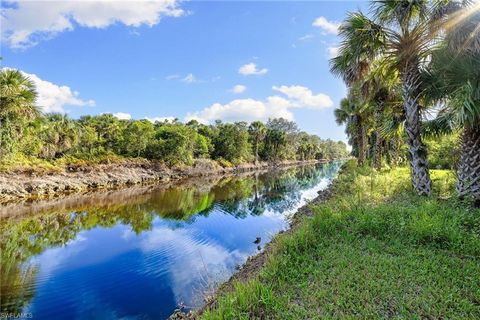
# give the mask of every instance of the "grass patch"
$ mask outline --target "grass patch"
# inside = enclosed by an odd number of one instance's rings
[[[358,168],[349,162],[335,184],[334,196],[325,203],[313,207],[315,214],[312,218],[304,218],[295,232],[277,237],[274,242],[266,265],[257,276],[246,283],[236,283],[234,290],[219,297],[217,308],[205,311],[203,319],[253,319],[393,318],[417,319],[421,318],[480,319],[480,211],[453,197],[454,176],[451,172],[443,170],[433,170],[434,196],[430,198],[418,197],[411,192],[408,169],[402,168],[376,172],[367,168]]]
[[[27,156],[17,153],[0,159],[0,172],[7,173],[35,173],[40,175],[54,173],[62,173],[68,166],[81,167],[91,167],[96,165],[105,164],[132,162],[144,162],[148,160],[141,158],[129,158],[116,155],[112,153],[108,153],[96,155],[76,156],[67,156],[52,160],[41,159],[36,157]]]

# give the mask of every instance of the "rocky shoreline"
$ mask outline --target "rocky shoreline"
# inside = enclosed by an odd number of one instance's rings
[[[289,161],[277,163],[262,162],[255,164],[247,164],[231,167],[222,167],[215,161],[203,159],[195,161],[192,166],[184,167],[168,167],[158,162],[146,161],[135,162],[127,161],[111,164],[101,164],[93,166],[81,167],[67,166],[61,172],[42,174],[23,172],[0,173],[0,204],[33,200],[57,198],[72,194],[97,190],[103,190],[116,189],[132,185],[149,184],[156,182],[167,183],[191,177],[198,177],[246,172],[255,170],[317,163],[322,161]]]

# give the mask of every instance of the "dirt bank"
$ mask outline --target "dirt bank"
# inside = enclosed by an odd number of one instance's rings
[[[85,167],[66,166],[61,172],[40,175],[36,173],[21,172],[17,173],[0,173],[0,204],[30,200],[61,197],[69,194],[104,189],[115,189],[130,185],[149,184],[156,182],[170,182],[190,177],[196,177],[244,172],[275,167],[282,167],[319,162],[317,161],[292,161],[277,163],[270,163],[264,162],[256,164],[248,164],[227,168],[220,166],[217,162],[209,160],[196,160],[193,166],[185,167],[168,167],[160,163],[149,161],[127,161],[111,164],[103,164]]]
[[[0,219],[20,219],[54,212],[61,213],[82,210],[86,211],[93,210],[106,210],[113,207],[132,205],[148,202],[149,197],[155,197],[156,192],[172,188],[178,188],[194,189],[201,192],[210,192],[212,188],[225,179],[230,179],[234,177],[240,178],[257,175],[272,171],[271,167],[234,173],[217,174],[206,176],[192,177],[164,182],[142,184],[126,187],[84,191],[50,199],[46,198],[16,202],[12,202],[0,205]],[[290,166],[285,166],[274,170],[279,172],[290,169]]]

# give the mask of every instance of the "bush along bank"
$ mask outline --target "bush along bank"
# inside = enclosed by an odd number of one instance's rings
[[[480,318],[480,214],[480,209],[472,208],[470,204],[453,198],[455,178],[452,172],[444,170],[432,170],[434,196],[430,198],[416,196],[411,190],[408,168],[398,168],[379,172],[366,168],[359,168],[349,161],[333,186],[331,197],[323,202],[309,205],[313,215],[302,215],[293,231],[278,235],[270,244],[263,267],[250,278],[232,280],[228,290],[220,290],[213,303],[199,314],[191,316],[204,319],[253,319],[385,318],[454,318],[471,319]]]

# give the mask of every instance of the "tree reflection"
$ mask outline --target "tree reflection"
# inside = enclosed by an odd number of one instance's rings
[[[266,210],[281,212],[293,209],[300,199],[303,191],[317,185],[322,178],[330,177],[337,172],[339,165],[334,163],[328,165],[299,167],[243,177],[229,177],[210,184],[206,183],[201,186],[178,186],[125,198],[121,197],[105,202],[101,201],[83,205],[72,209],[54,210],[21,219],[3,219],[0,223],[1,275],[1,309],[5,312],[21,312],[22,308],[27,305],[34,295],[35,287],[35,279],[38,271],[36,266],[23,264],[30,258],[41,253],[47,249],[66,245],[70,241],[76,238],[79,232],[98,227],[109,228],[119,224],[129,225],[132,231],[138,234],[151,229],[156,218],[166,219],[178,222],[177,226],[181,227],[183,223],[191,223],[199,216],[208,216],[214,208],[240,219],[252,215],[262,215]]]

